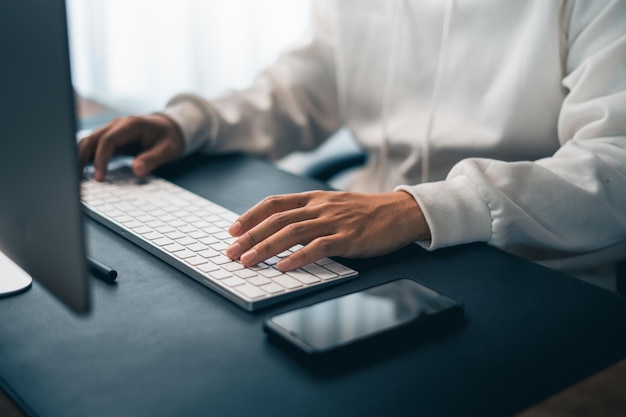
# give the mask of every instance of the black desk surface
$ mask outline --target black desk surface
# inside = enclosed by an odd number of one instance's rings
[[[429,253],[413,246],[377,259],[343,261],[361,272],[359,279],[252,314],[243,310],[92,221],[86,221],[90,252],[119,270],[118,284],[112,286],[93,280],[93,313],[83,318],[72,315],[36,283],[31,290],[18,296],[0,299],[0,383],[28,414],[42,416],[301,416],[393,415],[456,416],[466,415],[497,416],[512,415],[626,356],[626,303],[624,298],[478,243]],[[325,375],[305,367],[267,340],[260,327],[268,314],[355,290],[401,276],[421,280],[464,302],[468,321],[459,331]],[[163,171],[165,177],[240,213],[266,195],[320,188],[318,183],[278,171],[268,164],[249,157],[235,156],[216,160],[201,158],[188,162],[188,169]]]

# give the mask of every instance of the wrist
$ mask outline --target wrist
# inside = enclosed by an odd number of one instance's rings
[[[431,239],[431,232],[422,210],[420,206],[412,195],[402,190],[398,190],[393,192],[397,197],[399,203],[398,207],[400,212],[397,214],[406,220],[406,226],[412,231],[413,241],[427,241]]]
[[[176,124],[181,134],[185,146],[184,154],[188,155],[200,149],[212,145],[217,141],[218,119],[214,110],[210,109],[208,105],[203,106],[195,100],[189,95],[182,95],[176,97],[169,102],[167,106],[162,112],[158,113],[167,117]]]
[[[149,115],[148,118],[153,118],[159,122],[167,131],[168,136],[172,137],[176,143],[176,145],[180,147],[180,154],[182,155],[186,154],[186,142],[184,137],[184,133],[179,123],[167,114],[160,112],[156,112]]]

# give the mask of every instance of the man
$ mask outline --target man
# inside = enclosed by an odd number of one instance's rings
[[[314,149],[341,126],[347,126],[369,155],[367,165],[355,175],[348,192],[319,192],[269,197],[242,215],[229,229],[238,239],[226,252],[249,267],[302,241],[309,244],[277,264],[281,270],[291,270],[325,256],[367,257],[386,253],[415,241],[429,249],[481,241],[614,289],[615,264],[626,255],[626,27],[626,2],[619,0],[524,1],[458,0],[391,1],[321,0],[314,3],[310,33],[300,45],[282,55],[250,88],[209,101],[188,93],[173,98],[163,113],[116,120],[79,143],[83,164],[93,158],[98,180],[104,178],[107,160],[117,151],[139,153],[132,166],[137,175],[145,175],[160,165],[190,153],[244,151],[275,159],[294,150]]]

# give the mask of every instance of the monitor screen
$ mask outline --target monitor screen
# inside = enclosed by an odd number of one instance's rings
[[[82,217],[79,196],[80,178],[75,135],[74,95],[71,83],[65,4],[63,0],[32,1],[28,0],[4,0],[0,17],[0,54],[2,61],[0,68],[0,118],[0,253],[0,280],[24,280],[24,272],[40,283],[75,312],[86,312],[89,307],[89,297]],[[14,286],[9,283],[0,287],[9,293]]]

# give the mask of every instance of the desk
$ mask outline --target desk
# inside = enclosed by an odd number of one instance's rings
[[[93,281],[93,315],[79,319],[63,308],[36,284],[25,294],[0,300],[0,382],[29,414],[42,416],[131,416],[214,415],[218,416],[283,415],[321,416],[376,415],[501,416],[515,414],[626,357],[626,303],[624,298],[478,243],[428,253],[414,245],[377,259],[343,260],[361,273],[360,278],[253,314],[245,311],[95,223],[87,221],[89,251],[119,270],[118,284],[113,286]],[[466,327],[448,336],[384,356],[332,374],[319,374],[301,365],[268,341],[260,329],[263,319],[269,314],[352,291],[404,275],[421,280],[464,302],[468,319]],[[218,159],[194,158],[183,171],[179,166],[162,173],[171,180],[236,211],[242,212],[265,195],[319,188],[318,183],[278,171],[270,165],[250,157],[236,156]]]

